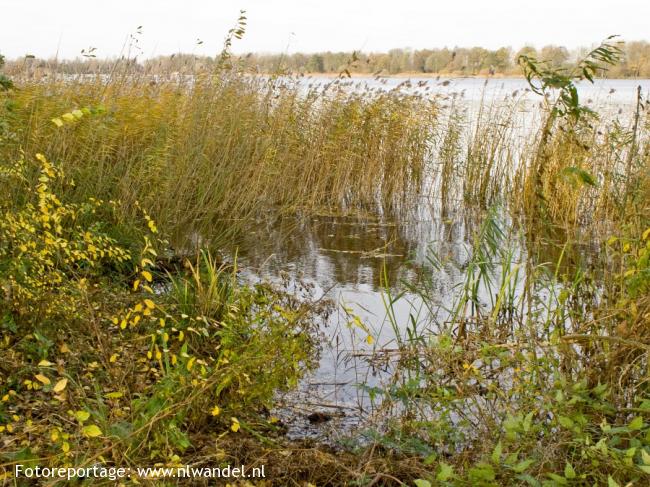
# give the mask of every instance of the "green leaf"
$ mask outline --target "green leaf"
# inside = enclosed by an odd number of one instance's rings
[[[421,479],[417,479],[413,481],[416,487],[431,487],[431,483],[429,481]]]
[[[642,460],[645,465],[650,465],[650,454],[643,449],[641,451]]]
[[[628,428],[633,431],[638,430],[640,430],[644,425],[643,418],[639,416],[637,416],[628,424]]]
[[[576,477],[576,473],[572,465],[568,462],[566,462],[564,473],[565,478],[570,480],[575,478]]]
[[[451,478],[454,474],[453,467],[443,462],[442,461],[439,465],[439,471],[436,476],[436,480],[444,482]]]
[[[517,475],[517,479],[522,480],[526,482],[530,485],[534,487],[538,487],[542,485],[540,482],[530,475],[528,474]]]
[[[491,481],[495,479],[495,472],[492,466],[488,464],[484,463],[479,463],[476,467],[469,469],[469,478],[472,480],[482,480]]]
[[[437,458],[437,454],[435,453],[433,453],[429,455],[423,460],[424,465],[431,465]]]
[[[552,473],[548,473],[547,475],[553,480],[557,483],[561,485],[567,485],[568,481],[563,477],[559,475]]]
[[[587,171],[578,167],[571,166],[563,169],[561,173],[563,177],[574,184],[580,185],[585,184],[591,186],[597,186],[596,178]]]
[[[525,417],[523,423],[523,431],[527,433],[530,429],[532,423],[533,415],[534,414],[531,410]]]
[[[500,462],[501,457],[502,453],[502,444],[500,440],[495,447],[492,453],[491,458],[493,463],[495,464],[499,464]]]
[[[570,429],[573,427],[574,423],[572,419],[565,416],[559,416],[558,418],[558,422],[564,427],[568,429]]]
[[[515,472],[520,473],[524,471],[533,463],[534,463],[534,460],[530,459],[526,459],[518,463],[511,468]]]
[[[620,484],[613,479],[610,474],[610,476],[608,476],[608,487],[620,487]]]
[[[516,461],[517,463],[518,455],[518,454],[513,452],[513,453],[508,454],[503,462],[509,465],[513,465]]]

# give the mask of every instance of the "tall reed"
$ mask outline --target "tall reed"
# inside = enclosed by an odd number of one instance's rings
[[[133,212],[138,199],[156,219],[170,225],[173,236],[217,226],[237,227],[236,221],[270,212],[381,212],[407,205],[412,197],[420,192],[430,155],[431,129],[436,119],[436,104],[396,91],[369,96],[344,90],[337,80],[324,88],[308,88],[292,79],[263,79],[225,72],[217,75],[204,73],[178,81],[125,76],[114,79],[76,79],[27,84],[6,96],[0,117],[7,122],[12,137],[2,142],[2,158],[15,158],[21,150],[29,154],[38,149],[66,168],[79,182],[73,193],[78,199],[87,196],[119,200],[126,220]],[[66,125],[53,137],[55,126],[50,120],[83,107],[99,108],[97,115]]]

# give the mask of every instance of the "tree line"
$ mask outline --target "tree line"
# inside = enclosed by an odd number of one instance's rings
[[[464,48],[408,49],[393,49],[385,53],[333,52],[278,54],[251,53],[235,56],[232,60],[248,71],[258,73],[295,73],[336,74],[344,72],[364,74],[432,74],[473,76],[488,75],[518,75],[521,71],[516,62],[520,55],[527,55],[548,63],[553,68],[571,68],[590,48],[584,47],[570,50],[563,46],[548,45],[538,49],[529,45],[517,50],[507,47],[492,50],[479,47]],[[86,55],[73,60],[44,60],[30,56],[6,62],[4,70],[7,74],[31,73],[37,75],[52,70],[58,72],[74,74],[110,73],[123,68],[151,74],[190,73],[197,69],[208,69],[218,63],[218,57],[198,56],[187,54],[175,54],[143,60],[122,58],[109,60]],[[610,68],[603,76],[626,78],[631,77],[650,78],[650,41],[633,41],[623,44],[625,54],[622,62]]]
[[[547,62],[554,68],[569,68],[590,49],[586,47],[570,50],[562,46],[548,45],[538,49],[531,46],[526,46],[516,51],[509,47],[491,50],[480,47],[425,49],[418,50],[408,49],[393,49],[385,53],[327,52],[308,54],[301,53],[289,54],[251,54],[242,57],[244,65],[262,72],[273,72],[284,69],[294,72],[317,73],[339,73],[345,70],[355,73],[374,73],[389,74],[408,73],[427,74],[482,75],[509,75],[521,73],[517,60],[520,55],[532,56],[539,60]],[[625,57],[622,63],[610,69],[607,75],[613,77],[650,77],[650,43],[645,41],[635,41],[624,44]]]

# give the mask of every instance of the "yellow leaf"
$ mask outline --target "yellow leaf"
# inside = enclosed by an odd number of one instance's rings
[[[77,420],[83,423],[84,422],[89,419],[90,415],[87,411],[79,410],[74,413],[74,414]]]
[[[370,335],[369,334],[366,338],[366,342],[370,345],[372,345],[374,342],[374,338]]]
[[[63,343],[60,347],[60,352],[63,353],[70,353],[70,350],[67,344]]]
[[[155,307],[155,303],[152,300],[148,299],[144,299],[144,302],[147,308],[152,309],[156,308]]]
[[[217,416],[219,415],[221,411],[219,407],[215,405],[211,411],[211,415],[213,416]]]
[[[41,360],[38,364],[39,367],[49,367],[53,365],[55,365],[47,360]]]
[[[38,374],[34,376],[37,380],[45,385],[49,385],[51,383],[50,379],[42,374]]]
[[[197,358],[193,357],[188,361],[186,366],[188,371],[191,371],[192,368],[196,359]]]
[[[115,399],[119,398],[123,396],[123,393],[119,391],[115,392],[107,393],[105,397],[111,399]]]
[[[118,357],[118,355],[117,354],[113,354],[109,359],[110,364],[111,363],[115,363]]]
[[[237,418],[233,417],[231,419],[232,423],[230,429],[234,432],[238,432],[240,428],[240,424]]]
[[[57,117],[50,120],[58,127],[62,127],[64,124],[62,120],[59,118]]]
[[[133,290],[135,291],[137,290],[140,283],[140,280],[136,279],[133,284]]]
[[[144,277],[148,282],[152,282],[152,276],[150,272],[148,271],[142,271],[141,273],[142,277]]]
[[[102,435],[102,431],[101,430],[98,426],[94,425],[88,425],[83,428],[82,431],[83,434],[88,437],[96,437]]]
[[[70,450],[70,446],[69,443],[64,441],[61,445],[61,448],[64,453],[66,453]]]
[[[53,388],[53,392],[58,393],[62,391],[66,388],[68,382],[67,378],[63,378],[57,382]]]

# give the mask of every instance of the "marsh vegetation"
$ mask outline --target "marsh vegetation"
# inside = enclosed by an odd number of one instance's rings
[[[622,58],[621,47],[610,38],[566,70],[525,54],[517,59],[528,88],[468,105],[459,94],[437,93],[425,81],[353,86],[345,74],[324,83],[289,75],[253,76],[229,53],[230,41],[243,33],[244,18],[228,37],[223,53],[208,66],[197,63],[188,75],[149,75],[118,60],[109,75],[0,77],[0,335],[0,464],[10,480],[13,463],[46,462],[51,465],[211,465],[223,463],[267,464],[267,485],[645,485],[650,479],[650,400],[647,383],[650,315],[650,107],[641,88],[624,104],[597,107],[581,97],[581,88]],[[344,378],[359,395],[357,413],[333,406],[353,419],[344,436],[310,439],[288,435],[292,417],[316,414],[314,423],[336,421],[337,412],[278,408],[281,393],[303,388],[331,350],[356,361],[354,379]],[[362,313],[365,302],[340,307],[316,278],[325,263],[336,268],[329,280],[358,283],[360,274],[381,302],[377,322]],[[341,333],[317,328],[333,314],[341,318]],[[275,268],[263,256],[268,249],[290,266]],[[302,257],[309,251],[319,257],[310,276]]]

